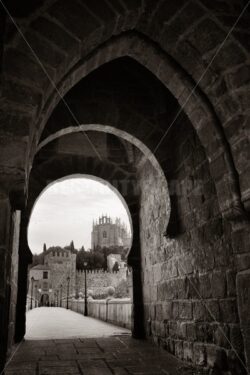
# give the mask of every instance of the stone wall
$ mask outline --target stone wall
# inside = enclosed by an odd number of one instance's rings
[[[107,288],[111,286],[115,288],[119,285],[122,280],[127,280],[127,269],[123,268],[116,272],[109,272],[101,270],[92,270],[94,271],[88,270],[87,273],[87,289],[92,291],[94,295],[99,295],[106,294]],[[76,291],[79,295],[80,292],[84,294],[85,286],[85,280],[84,271],[76,271]]]
[[[15,330],[16,312],[17,297],[18,285],[18,276],[19,246],[20,226],[21,216],[20,211],[15,211],[12,215],[12,224],[13,228],[12,230],[13,234],[12,247],[11,270],[10,280],[11,284],[10,305],[9,320],[9,324],[8,333],[9,331],[8,340],[8,355],[10,355],[12,346],[14,343]]]
[[[141,240],[143,275],[143,289],[145,308],[145,326],[148,336],[152,336],[155,341],[180,358],[202,366],[216,367],[222,370],[230,369],[233,374],[240,374],[242,370],[238,356],[242,357],[243,348],[236,297],[236,274],[233,249],[231,245],[231,225],[222,219],[219,213],[218,202],[215,187],[212,181],[204,151],[193,130],[187,127],[184,121],[183,125],[172,131],[171,143],[166,150],[166,170],[171,197],[171,213],[166,235],[164,238],[165,227],[162,221],[165,205],[160,187],[156,181],[155,174],[148,165],[142,168],[140,177],[142,189],[140,218],[142,227]]]
[[[62,97],[80,80],[89,77],[103,65],[108,65],[111,60],[129,56],[141,64],[161,81],[169,97],[162,101],[155,86],[148,84],[150,96],[146,94],[146,87],[142,87],[140,95],[148,113],[142,112],[142,106],[135,107],[136,70],[132,70],[133,85],[117,86],[114,97],[102,88],[96,87],[104,99],[103,105],[93,100],[97,96],[86,81],[87,96],[92,101],[89,107],[78,97],[79,106],[84,116],[79,116],[73,104],[74,116],[81,124],[108,124],[137,138],[153,151],[167,129],[168,133],[161,145],[164,153],[155,155],[165,170],[170,186],[183,190],[181,194],[171,193],[171,218],[167,233],[170,238],[164,239],[165,226],[157,212],[164,208],[159,183],[153,181],[154,175],[143,169],[141,175],[142,197],[141,228],[142,260],[145,306],[145,323],[149,335],[176,355],[205,365],[229,368],[232,374],[239,374],[234,353],[230,348],[226,336],[239,353],[243,352],[238,320],[238,305],[241,327],[244,331],[246,358],[250,364],[250,347],[248,273],[250,266],[249,239],[249,224],[245,217],[250,201],[249,176],[249,140],[246,135],[249,124],[249,9],[243,8],[245,1],[232,0],[212,1],[205,0],[187,1],[131,1],[79,2],[73,5],[68,1],[59,0],[48,2],[35,12],[24,12],[21,22],[28,42],[53,79],[48,80],[8,18],[3,57],[1,108],[1,151],[0,155],[1,187],[5,192],[0,198],[0,318],[0,360],[2,364],[7,343],[10,294],[11,245],[10,236],[11,209],[8,194],[18,191],[25,201],[24,190],[36,198],[42,184],[73,173],[95,174],[108,180],[107,169],[114,180],[122,178],[113,164],[90,159],[87,153],[82,159],[72,155],[58,160],[52,147],[32,160],[38,149],[38,143],[59,128],[74,125],[62,112],[63,103],[58,107],[60,114],[58,122],[53,123],[53,113],[58,100],[58,88]],[[20,342],[24,333],[24,306],[27,264],[29,256],[27,243],[23,239],[20,245],[19,280],[19,297],[18,318],[21,322],[17,337]],[[203,149],[190,129],[180,127],[175,120],[183,110],[186,112],[206,151],[207,161]],[[139,255],[134,254],[141,246],[135,236],[133,254],[136,281],[140,292]],[[35,182],[33,188],[28,188],[28,175],[32,167]],[[214,323],[203,306],[201,297],[216,319]],[[123,117],[116,100],[119,96],[126,111]],[[235,222],[226,222],[219,214],[219,207],[224,216]],[[162,116],[161,102],[170,116]],[[178,107],[173,105],[172,97],[178,99]],[[84,151],[82,137],[79,149]],[[38,168],[44,159],[44,169]],[[113,81],[107,76],[109,86]],[[237,272],[237,281],[235,290],[235,276]],[[83,18],[89,21],[83,25]],[[124,95],[127,88],[128,98]]]
[[[9,325],[10,300],[11,290],[11,281],[10,277],[11,275],[12,251],[11,242],[12,212],[10,202],[7,196],[0,191],[0,333],[0,371],[2,370],[4,362],[6,357],[8,346],[8,330],[6,329]]]
[[[119,326],[124,327],[131,329],[131,321],[132,307],[132,303],[130,298],[115,299],[109,299],[95,300],[88,298],[88,316],[90,316]],[[84,314],[84,299],[79,300],[71,299],[69,301],[69,309],[78,313]],[[63,299],[62,307],[66,308],[67,301]]]

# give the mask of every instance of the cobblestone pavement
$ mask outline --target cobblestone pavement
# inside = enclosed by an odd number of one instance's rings
[[[157,374],[174,375],[183,374],[188,375],[199,374],[199,372],[194,372],[188,367],[163,350],[156,347],[146,341],[136,340],[127,335],[125,336],[119,336],[94,338],[80,339],[46,340],[24,341],[20,346],[5,371],[5,375],[46,375],[59,374],[70,375],[74,374],[89,375],[159,375]]]
[[[85,317],[81,314],[62,308],[50,307],[52,308],[44,307],[38,308],[29,311],[26,315],[26,333],[25,340],[29,339],[33,340],[38,339],[60,339],[88,337],[98,337],[125,334],[130,334],[130,331],[124,328],[115,326],[111,324],[89,317]]]
[[[156,375],[160,374],[171,375],[183,374],[187,375],[202,374],[193,371],[183,363],[163,350],[144,340],[136,340],[131,337],[130,331],[92,318],[86,317],[68,310],[57,308],[40,308],[30,311],[27,315],[27,330],[26,339],[15,349],[5,370],[4,375],[46,375],[59,374],[70,375],[74,374],[89,375]],[[51,339],[43,339],[48,336]]]

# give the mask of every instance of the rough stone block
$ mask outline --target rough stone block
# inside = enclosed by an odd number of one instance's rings
[[[246,56],[242,50],[236,43],[227,42],[223,44],[223,48],[221,48],[220,52],[213,60],[213,67],[216,72],[220,71],[225,69],[225,65],[228,68],[233,67],[245,62],[246,60]],[[206,60],[210,61],[212,56],[214,56],[212,51],[212,53],[207,55]]]
[[[197,301],[193,302],[193,319],[196,321],[205,321],[207,316],[207,312],[205,307],[204,304],[200,301]]]
[[[186,338],[186,323],[184,322],[177,322],[177,335],[178,337],[183,339]]]
[[[236,299],[225,299],[219,301],[220,308],[221,320],[226,323],[234,323],[238,322],[237,304]]]
[[[196,365],[203,366],[206,364],[206,359],[205,346],[202,344],[198,343],[194,343],[193,345],[194,355],[194,362]]]
[[[179,304],[179,317],[180,319],[184,319],[191,320],[193,316],[192,307],[192,302],[190,301],[180,301]]]
[[[190,342],[184,341],[183,344],[183,358],[185,361],[189,361],[192,362],[193,360],[193,344]]]
[[[155,320],[156,312],[156,306],[153,304],[151,304],[150,307],[150,316],[151,320]]]
[[[230,87],[235,89],[245,85],[245,84],[250,82],[250,66],[248,65],[243,65],[239,67],[237,67],[237,68],[226,75],[226,80],[228,83]]]
[[[230,347],[230,343],[229,328],[227,325],[223,324],[218,324],[216,323],[212,325],[213,331],[213,337],[214,343],[218,346],[220,346],[226,348]]]
[[[200,283],[200,293],[202,298],[210,298],[212,294],[211,286],[210,275],[211,274],[202,274],[204,275],[200,275],[199,279]]]
[[[212,296],[215,298],[224,298],[226,295],[226,279],[225,272],[223,271],[216,271],[212,273],[211,278]]]
[[[183,341],[181,340],[175,340],[175,354],[178,358],[183,359]]]
[[[161,26],[163,22],[167,22],[168,21],[174,16],[176,12],[180,10],[180,9],[185,3],[185,1],[183,0],[178,0],[174,3],[168,4],[164,2],[161,5],[158,9],[155,15],[157,22],[158,27],[160,28],[160,24]]]
[[[41,38],[37,34],[32,31],[30,31],[25,34],[25,37],[31,47],[34,51],[37,56],[45,66],[49,66],[59,72],[63,62],[65,61],[65,54],[60,50],[55,48],[47,41]],[[20,47],[26,54],[31,56],[31,58],[34,58],[30,50],[25,41],[20,42]]]
[[[9,76],[15,77],[21,80],[25,79],[27,83],[31,84],[40,89],[46,91],[50,84],[49,80],[35,60],[29,54],[25,55],[23,51],[21,51],[11,48],[9,48],[6,52],[5,56],[7,64],[6,63],[5,71]],[[46,69],[47,72],[52,79],[54,79],[55,71],[47,66]]]
[[[239,230],[232,233],[232,244],[233,250],[235,254],[245,253],[249,251],[250,236],[250,232],[248,229],[250,228],[243,228]]]
[[[218,347],[214,345],[206,345],[207,361],[208,366],[212,368],[215,367],[223,370],[227,369],[227,360],[226,353],[223,349]]]
[[[41,17],[32,22],[31,27],[35,30],[41,34],[46,38],[51,41],[57,46],[64,51],[71,54],[71,58],[76,57],[74,58],[80,57],[80,50],[79,41],[73,37],[62,28],[53,22],[43,17]],[[74,54],[72,57],[72,52]]]
[[[163,304],[159,303],[158,304],[157,303],[155,307],[156,309],[156,320],[158,321],[162,321],[163,319],[163,312],[162,305]]]
[[[217,46],[222,42],[223,42],[226,36],[225,32],[216,25],[213,21],[209,19],[204,19],[194,30],[193,29],[188,37],[188,38],[191,42],[199,51],[203,53],[208,53],[206,52],[213,49]]]
[[[179,301],[173,301],[172,306],[172,315],[174,319],[178,319],[179,317]]]
[[[246,361],[248,369],[250,369],[250,328],[249,330],[250,322],[250,313],[249,315],[250,307],[250,287],[249,289],[250,281],[250,270],[244,271],[237,274],[236,280],[236,284],[238,297],[238,308],[241,325],[245,349]]]
[[[42,94],[35,90],[36,89],[31,90],[31,88],[27,86],[23,85],[20,84],[11,80],[4,82],[4,92],[6,96],[10,101],[14,103],[18,103],[21,106],[23,106],[23,109],[32,110],[37,107],[40,103],[42,99]]]
[[[176,297],[179,299],[183,299],[187,298],[187,294],[186,287],[187,280],[185,276],[184,278],[179,278],[175,280],[175,285]]]
[[[205,323],[197,323],[196,328],[197,340],[201,342],[212,342],[213,336],[213,328],[211,324]]]
[[[212,321],[212,322],[221,320],[220,319],[220,311],[219,304],[218,300],[215,299],[211,300],[205,301],[207,316],[207,321]]]
[[[0,281],[0,296],[4,298],[5,296],[5,281],[6,283],[5,276],[6,278],[5,271],[6,267],[5,263],[6,253],[6,249],[0,246]]]
[[[91,33],[95,31],[97,27],[100,27],[100,25],[96,19],[78,3],[70,3],[65,0],[57,2],[51,6],[48,12],[50,16],[56,19],[60,23],[69,31],[77,37],[82,40],[86,39]]]
[[[173,303],[171,302],[165,302],[164,304],[163,302],[162,309],[163,319],[166,320],[167,320],[171,319],[173,315],[172,316],[172,311]]]
[[[177,277],[178,273],[177,271],[176,262],[174,260],[170,260],[166,262],[164,262],[161,266],[161,270],[160,268],[159,272],[162,278],[163,276],[168,279],[173,277]]]
[[[188,339],[193,341],[197,339],[196,330],[196,324],[193,322],[187,322],[186,325],[186,334]]]
[[[226,274],[227,284],[227,295],[230,297],[234,297],[236,294],[236,272],[231,270],[227,270]]]
[[[189,255],[183,255],[185,256],[181,256],[178,260],[178,266],[179,274],[182,275],[188,274],[192,274],[192,273],[194,269],[192,261],[192,257]]]
[[[168,325],[169,329],[169,335],[175,337],[176,337],[177,327],[177,322],[175,321],[170,321]]]
[[[199,298],[200,292],[200,281],[198,276],[190,276],[186,278],[186,284],[187,296],[190,298]]]
[[[232,324],[234,325],[230,325],[230,341],[232,345],[232,346],[238,353],[242,353],[243,351],[243,341],[242,334],[240,328],[240,326],[238,325]]]
[[[237,254],[236,257],[236,263],[237,271],[240,272],[240,271],[243,272],[246,270],[248,270],[250,267],[250,253],[245,253],[247,254]]]

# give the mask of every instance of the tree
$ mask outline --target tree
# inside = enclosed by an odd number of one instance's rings
[[[76,256],[76,267],[79,271],[80,270],[84,269],[84,261],[88,260],[87,259],[87,254],[85,253],[87,253],[84,248],[83,246],[78,252]]]
[[[43,248],[43,253],[45,253],[47,251],[46,244],[47,243],[44,243]]]
[[[32,258],[32,267],[37,265],[39,264],[43,264],[44,262],[44,253],[39,253],[41,254],[34,254]]]
[[[119,265],[117,261],[116,261],[113,267],[112,271],[114,272],[118,272],[119,270]]]
[[[73,253],[75,249],[73,239],[70,244],[70,249]]]

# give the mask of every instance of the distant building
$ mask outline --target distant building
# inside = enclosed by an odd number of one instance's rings
[[[130,248],[131,244],[131,237],[124,223],[121,223],[121,220],[117,217],[114,223],[111,218],[106,216],[101,216],[97,222],[93,222],[93,226],[91,236],[91,246],[93,250],[97,247],[103,248],[104,247],[117,247]]]
[[[38,301],[39,304],[44,306],[49,305],[50,301],[51,278],[51,271],[49,266],[48,265],[38,264],[30,269],[29,276],[29,290],[28,294],[36,301]]]
[[[68,282],[69,284],[69,296],[74,295],[75,291],[76,269],[76,253],[70,249],[63,249],[52,247],[44,252],[44,264],[37,265],[31,268],[29,274],[29,296],[33,295],[33,298],[38,300],[39,305],[45,306],[48,305],[59,305],[61,298],[66,298],[67,294]],[[31,281],[33,276],[33,282]],[[69,276],[69,282],[67,279]]]
[[[126,262],[122,261],[121,256],[120,254],[109,254],[107,257],[107,264],[108,272],[112,272],[116,262],[117,263],[118,263],[119,270],[126,269],[127,269],[127,267]]]

